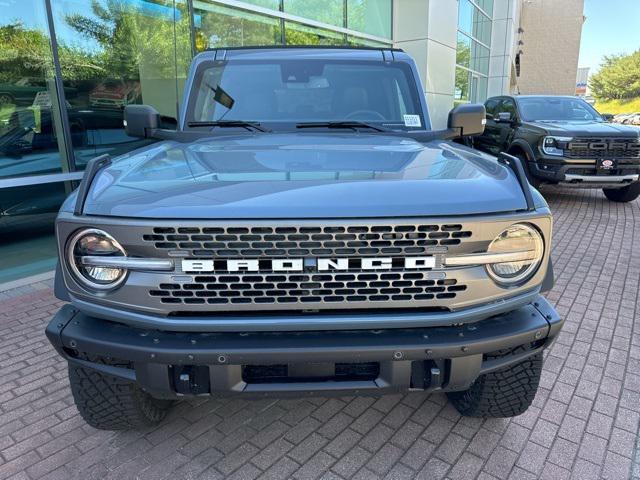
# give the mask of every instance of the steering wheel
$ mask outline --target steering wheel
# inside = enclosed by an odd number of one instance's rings
[[[350,120],[373,120],[386,121],[386,119],[383,115],[376,111],[372,110],[358,110],[350,113],[346,115],[345,119]]]

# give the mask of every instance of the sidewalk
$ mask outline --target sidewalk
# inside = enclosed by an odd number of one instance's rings
[[[142,432],[109,433],[95,430],[83,423],[74,406],[68,386],[65,366],[44,337],[44,326],[62,303],[53,298],[49,280],[0,293],[0,479],[118,479],[327,478],[389,478],[462,479],[479,478],[618,479],[640,478],[640,470],[633,467],[640,412],[640,322],[638,290],[640,275],[640,202],[624,205],[607,202],[600,191],[545,192],[555,215],[554,264],[557,283],[549,298],[567,320],[563,332],[547,355],[541,387],[532,409],[518,418],[485,420],[460,417],[443,395],[408,394],[376,398],[354,397],[251,401],[237,400],[198,400],[180,403],[160,427]]]

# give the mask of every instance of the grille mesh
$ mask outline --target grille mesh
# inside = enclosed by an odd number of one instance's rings
[[[304,304],[369,302],[420,301],[439,299],[453,299],[458,292],[468,289],[466,285],[460,284],[454,279],[435,279],[430,272],[368,272],[363,273],[281,274],[218,274],[195,277],[192,283],[172,283],[160,284],[158,289],[150,290],[150,295],[159,298],[162,303],[173,304],[283,304],[300,303]]]
[[[315,256],[356,255],[360,256],[375,255],[416,255],[431,251],[438,247],[459,245],[463,240],[471,237],[471,232],[463,229],[462,224],[434,225],[413,225],[405,225],[268,227],[154,227],[153,233],[143,235],[143,241],[152,243],[157,249],[189,251],[192,256],[201,258],[214,257],[234,258],[281,257],[311,255]]]
[[[569,158],[583,159],[603,158],[626,159],[624,158],[635,159],[640,158],[640,150],[631,148],[596,149],[587,148],[583,149],[569,149],[565,150],[565,156]],[[628,140],[617,138],[579,138],[577,143],[626,143],[629,145],[637,143],[635,140]]]

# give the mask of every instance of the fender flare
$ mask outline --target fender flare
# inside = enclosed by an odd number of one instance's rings
[[[549,259],[546,273],[541,286],[541,293],[546,293],[552,289],[555,283],[555,279],[552,260],[550,257]]]
[[[520,139],[515,139],[509,146],[506,152],[512,154],[512,152],[514,147],[518,147],[525,151],[527,157],[527,161],[535,161],[536,157],[535,153],[533,149],[529,143],[525,141]]]
[[[62,276],[63,274],[60,260],[58,259],[56,266],[55,272],[54,283],[54,296],[60,300],[64,301],[69,302],[71,301]]]

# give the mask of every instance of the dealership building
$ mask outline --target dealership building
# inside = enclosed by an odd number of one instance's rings
[[[135,103],[151,104],[163,114],[176,118],[190,59],[205,49],[242,46],[295,45],[359,46],[403,49],[416,59],[434,127],[444,127],[449,110],[457,103],[482,102],[489,96],[510,93],[543,93],[574,94],[579,46],[583,19],[583,0],[109,0],[2,0],[0,22],[0,283],[51,270],[56,261],[52,227],[56,209],[77,184],[88,160],[100,154],[120,155],[151,142],[126,136],[122,126],[124,105]]]

